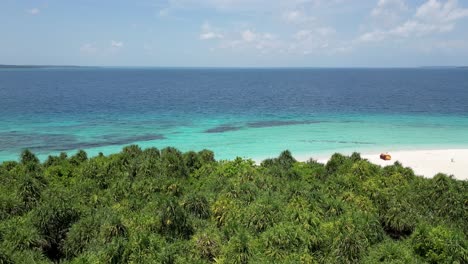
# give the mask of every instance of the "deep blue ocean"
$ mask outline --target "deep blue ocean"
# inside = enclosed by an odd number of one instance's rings
[[[28,148],[39,154],[41,158],[64,151],[71,154],[79,149],[85,149],[92,155],[102,152],[110,154],[129,144],[138,144],[144,147],[157,147],[174,146],[184,150],[213,149],[220,159],[237,157],[262,158],[277,155],[281,150],[288,149],[299,154],[320,155],[337,151],[359,151],[389,149],[468,147],[468,69],[278,69],[173,69],[151,68],[41,68],[37,69],[0,69],[0,160],[16,160],[22,149]]]

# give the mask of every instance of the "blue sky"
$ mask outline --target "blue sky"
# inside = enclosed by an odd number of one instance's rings
[[[466,65],[468,61],[468,0],[139,0],[78,0],[74,1],[54,0],[0,0],[0,64],[43,64],[76,65],[130,66],[247,67],[403,67],[431,65]]]

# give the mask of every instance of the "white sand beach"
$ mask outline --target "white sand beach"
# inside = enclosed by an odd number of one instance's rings
[[[362,153],[361,156],[373,163],[383,166],[391,165],[396,161],[398,161],[407,167],[410,167],[414,170],[415,174],[430,178],[441,172],[449,175],[453,175],[455,179],[464,180],[468,180],[468,149],[445,149],[443,150],[411,150],[388,152],[392,156],[392,160],[388,161],[381,160],[379,156],[381,153]],[[325,164],[328,161],[329,157],[327,158],[319,158],[318,161]],[[299,157],[299,160],[306,160],[309,158],[303,157]]]

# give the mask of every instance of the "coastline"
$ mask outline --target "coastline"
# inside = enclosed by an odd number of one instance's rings
[[[406,167],[410,167],[414,171],[416,175],[422,176],[426,178],[431,178],[440,173],[451,175],[458,180],[468,180],[468,148],[443,148],[438,149],[434,148],[430,149],[393,149],[388,151],[392,158],[389,162],[380,159],[381,152],[374,150],[357,149],[353,151],[347,150],[339,150],[332,153],[318,155],[313,153],[295,155],[293,151],[294,158],[299,161],[304,162],[312,159],[325,165],[334,153],[339,153],[348,156],[355,152],[360,153],[361,157],[372,163],[383,167],[392,165],[397,161]],[[272,157],[253,158],[257,164],[268,158],[274,158]]]
[[[468,180],[468,146],[463,146],[456,148],[450,145],[445,147],[437,148],[432,147],[424,148],[406,147],[408,148],[389,148],[381,147],[382,151],[376,151],[377,148],[367,149],[345,149],[323,152],[315,152],[299,153],[292,151],[293,156],[296,160],[304,162],[312,159],[324,164],[327,163],[330,158],[334,153],[338,153],[348,156],[355,152],[360,153],[361,157],[372,163],[383,167],[392,165],[397,161],[406,167],[410,167],[418,175],[427,178],[431,178],[440,173],[451,175],[456,179],[461,180]],[[114,150],[105,149],[101,148],[85,150],[90,158],[98,155],[98,151],[102,150],[105,155],[109,155],[119,152],[121,148],[113,145]],[[276,152],[269,155],[253,156],[239,155],[245,159],[252,159],[256,164],[260,164],[264,160],[270,158],[275,158],[281,152]],[[379,158],[381,153],[388,153],[392,157],[390,161],[385,161]],[[0,159],[0,164],[6,161],[18,161],[18,156],[10,158]],[[45,161],[47,155],[43,154],[38,154],[39,160]],[[223,158],[218,157],[217,160],[231,160],[234,158]],[[75,152],[70,151],[66,154],[73,155]],[[145,149],[149,146],[139,145]],[[58,153],[53,153],[50,155],[58,155]]]
[[[459,180],[468,180],[468,149],[430,149],[408,150],[400,150],[389,152],[392,157],[391,161],[386,161],[379,159],[380,152],[365,152],[361,153],[361,157],[377,165],[384,166],[392,165],[394,162],[399,161],[403,166],[412,168],[416,175],[420,175],[428,178],[432,178],[438,173],[443,173],[450,175]],[[325,157],[320,157],[315,160],[321,163],[325,163],[329,160],[330,156]],[[309,156],[302,155],[295,158],[300,161],[305,161],[311,158]],[[349,155],[352,153],[344,152],[339,152],[345,155]]]

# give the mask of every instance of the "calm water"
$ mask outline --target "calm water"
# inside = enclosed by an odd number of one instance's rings
[[[28,148],[38,153],[41,158],[64,151],[71,153],[83,148],[92,155],[102,152],[107,154],[118,151],[125,145],[136,143],[144,147],[153,146],[159,147],[174,146],[184,150],[209,148],[215,151],[218,158],[250,157],[258,159],[274,155],[287,148],[299,155],[310,154],[318,156],[338,151],[358,151],[424,148],[468,147],[468,69],[223,69],[82,68],[78,69],[0,69],[0,160],[16,160],[21,149]]]

